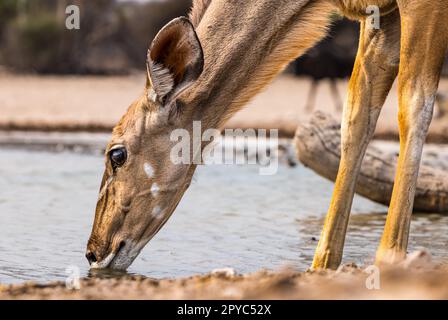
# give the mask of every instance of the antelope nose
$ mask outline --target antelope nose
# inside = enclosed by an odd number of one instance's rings
[[[90,265],[95,262],[97,262],[97,260],[96,256],[92,251],[88,250],[86,253],[86,257]]]

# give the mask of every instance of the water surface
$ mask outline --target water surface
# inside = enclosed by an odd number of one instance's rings
[[[215,268],[230,267],[241,273],[251,272],[264,268],[276,270],[284,266],[291,266],[302,271],[309,267],[330,199],[333,184],[300,165],[294,168],[280,166],[278,175],[260,177],[257,166],[222,166],[199,167],[194,182],[167,224],[142,252],[128,271],[151,277],[175,277],[208,272]],[[88,273],[88,264],[84,257],[85,247],[92,224],[95,204],[103,167],[102,156],[80,154],[69,152],[55,153],[36,151],[1,149],[0,154],[0,283],[12,283],[30,280],[41,282],[66,279],[66,267],[73,265],[79,266],[82,277]],[[343,261],[364,264],[371,262],[383,228],[386,208],[360,197],[355,197]],[[409,250],[425,247],[439,260],[445,256],[448,243],[448,216],[427,215],[414,215]]]

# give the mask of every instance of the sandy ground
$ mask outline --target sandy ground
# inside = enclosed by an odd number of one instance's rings
[[[69,76],[43,76],[10,74],[3,72],[0,76],[0,129],[28,129],[109,131],[131,103],[143,91],[144,74],[106,77],[94,76],[83,77]],[[300,79],[282,74],[265,91],[260,94],[244,109],[235,115],[226,126],[230,128],[278,128],[283,135],[292,136],[299,121],[306,121],[311,113],[304,109],[310,84],[309,79]],[[377,129],[377,137],[386,138],[397,138],[397,90],[395,85],[384,107]],[[340,114],[335,109],[334,101],[332,100],[328,83],[322,82],[319,87],[316,102],[316,109],[328,112],[340,119]],[[433,120],[430,131],[430,140],[448,142],[448,121],[444,118]],[[347,89],[347,81],[340,81],[338,85],[343,98]],[[442,80],[439,91],[448,92],[448,80]]]
[[[200,275],[179,279],[165,279],[159,280],[135,276],[127,276],[107,279],[95,278],[80,279],[79,289],[69,289],[64,282],[57,282],[46,284],[27,283],[16,285],[0,286],[0,299],[185,299],[448,299],[448,266],[443,266],[400,268],[381,270],[378,274],[373,273],[373,269],[363,269],[350,265],[342,267],[335,271],[302,272],[284,271],[275,273],[266,271],[261,271],[246,275],[233,275],[225,272]]]

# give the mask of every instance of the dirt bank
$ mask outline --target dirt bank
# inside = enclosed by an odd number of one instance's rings
[[[0,86],[2,90],[0,97],[0,129],[9,130],[84,131],[109,132],[132,101],[136,99],[142,92],[144,84],[144,74],[105,77],[99,76],[54,76],[16,75],[3,72],[0,76]],[[281,136],[293,137],[298,121],[307,121],[312,112],[304,110],[310,85],[309,79],[300,79],[282,74],[265,91],[260,94],[245,108],[234,116],[227,124],[227,128],[252,128],[279,129]],[[382,111],[376,134],[378,138],[392,139],[397,138],[397,90],[395,85]],[[316,109],[331,113],[335,118],[340,119],[340,114],[336,112],[328,84],[324,81],[319,87],[316,102]],[[429,141],[436,142],[448,142],[448,121],[444,118],[434,120],[430,128]],[[341,95],[344,96],[347,89],[347,81],[340,81],[338,85]],[[448,92],[448,80],[442,80],[440,86],[441,92]]]
[[[44,285],[40,285],[29,283],[17,285],[0,286],[0,299],[448,299],[448,268],[444,266],[407,269],[400,268],[381,271],[375,283],[371,270],[362,269],[352,266],[344,266],[337,271],[303,272],[284,271],[277,273],[262,271],[247,275],[227,275],[222,273],[192,276],[187,278],[156,280],[137,276],[108,279],[90,278],[80,280],[80,290],[70,290],[66,288],[65,283],[57,282]]]

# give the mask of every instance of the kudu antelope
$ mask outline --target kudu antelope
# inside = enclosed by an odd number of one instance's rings
[[[350,18],[360,20],[361,28],[358,52],[343,113],[342,128],[342,157],[331,203],[312,266],[316,268],[335,268],[340,264],[356,180],[367,145],[373,133],[381,108],[394,80],[398,74],[399,106],[399,122],[401,146],[395,183],[384,232],[377,253],[377,262],[397,262],[404,258],[406,252],[414,194],[424,140],[432,117],[434,101],[448,39],[448,0],[442,0],[235,0],[195,1],[190,18],[179,18],[172,21],[161,30],[151,44],[147,58],[147,83],[143,94],[131,106],[113,131],[112,138],[106,153],[106,165],[91,236],[88,242],[87,257],[93,267],[123,269],[129,266],[144,246],[161,228],[173,212],[191,181],[196,165],[174,165],[170,160],[170,149],[175,142],[170,141],[170,133],[177,128],[183,128],[191,133],[193,120],[202,121],[202,129],[222,127],[226,120],[272,80],[291,61],[303,53],[325,35],[331,13],[336,10]],[[366,19],[366,8],[369,4],[378,6],[382,15],[379,29],[372,28]]]

